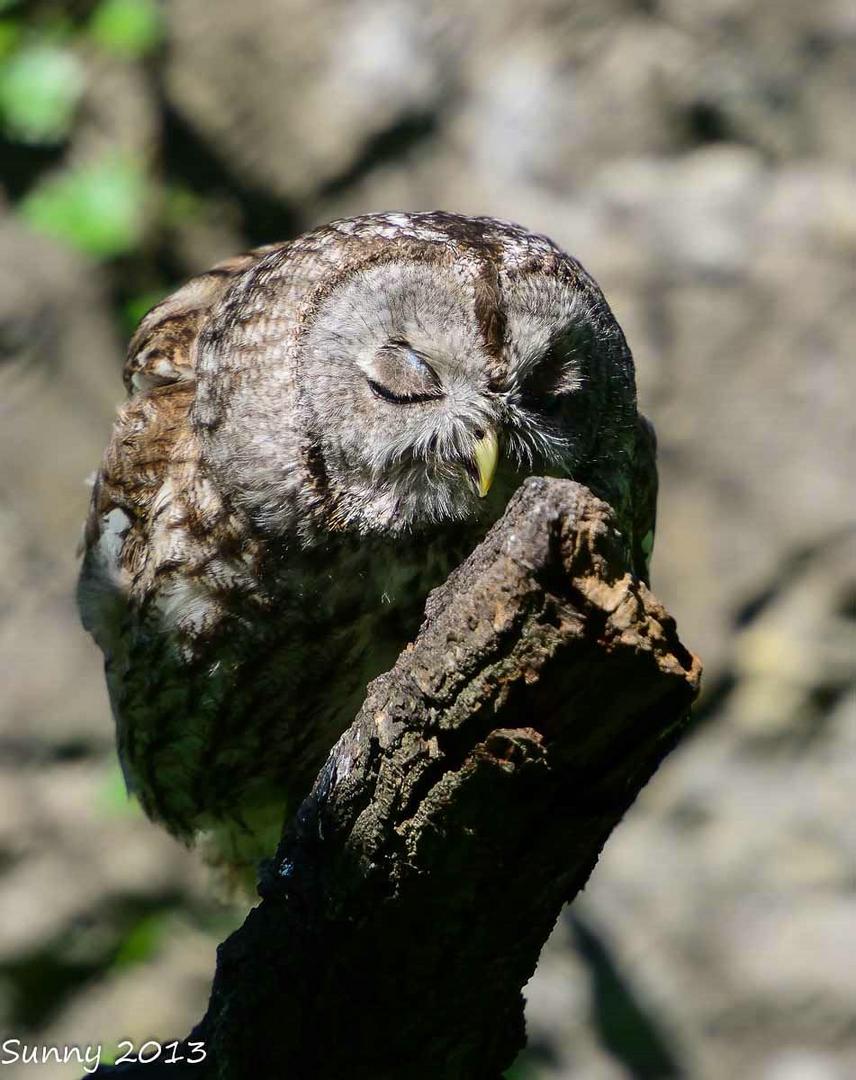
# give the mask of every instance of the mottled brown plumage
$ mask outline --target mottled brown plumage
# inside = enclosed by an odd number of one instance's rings
[[[149,313],[132,339],[124,376],[130,397],[120,412],[93,491],[79,592],[83,620],[102,647],[125,775],[149,814],[189,841],[206,832],[219,857],[231,864],[251,863],[271,845],[287,805],[302,795],[333,741],[353,717],[368,680],[385,669],[417,628],[425,599],[496,519],[521,477],[533,471],[575,476],[612,502],[626,526],[628,557],[644,576],[657,495],[653,431],[636,413],[632,360],[620,329],[595,283],[576,262],[545,238],[492,219],[435,213],[373,215],[333,223],[292,241],[239,256],[194,279]]]

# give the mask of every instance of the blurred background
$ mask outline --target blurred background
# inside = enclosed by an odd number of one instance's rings
[[[518,1080],[616,1080],[672,1077],[843,1080],[856,1076],[856,581],[854,393],[856,389],[856,9],[851,0],[528,0],[240,0],[28,0],[0,0],[0,992],[0,1033],[37,1044],[88,1044],[182,1036],[203,1012],[217,943],[243,914],[214,902],[195,859],[146,822],[122,794],[99,655],[77,623],[72,600],[80,522],[120,390],[124,343],[142,313],[184,278],[251,244],[286,238],[332,217],[390,208],[447,209],[508,217],[549,235],[580,259],[602,284],[636,355],[641,405],[660,431],[662,490],[653,586],[706,666],[705,689],[691,730],[613,836],[583,897],[561,920],[527,989],[530,1046],[508,1075]],[[7,1080],[80,1076],[80,1068],[4,1066]]]

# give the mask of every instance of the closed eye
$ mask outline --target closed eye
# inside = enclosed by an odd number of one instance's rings
[[[405,341],[394,339],[377,351],[367,368],[366,374],[369,386],[373,393],[381,399],[397,404],[413,404],[435,400],[443,396],[441,381],[425,356],[414,349]]]
[[[538,361],[528,371],[521,388],[526,395],[534,398],[545,399],[555,396],[561,400],[579,389],[589,360],[592,346],[592,336],[589,326],[572,326],[565,328],[553,336],[548,347]]]
[[[387,387],[371,379],[368,379],[368,384],[375,395],[387,401],[399,404],[410,404],[434,400],[443,395],[435,393],[418,393],[398,394],[391,390]]]

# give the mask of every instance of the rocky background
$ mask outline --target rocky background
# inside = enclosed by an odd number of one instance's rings
[[[560,923],[528,988],[530,1047],[509,1074],[517,1080],[659,1078],[845,1080],[856,1075],[856,517],[854,513],[856,352],[856,9],[849,0],[578,0],[471,0],[176,0],[161,7],[152,0],[0,0],[0,812],[0,1034],[32,1044],[104,1044],[182,1036],[203,1010],[217,943],[242,914],[213,900],[196,860],[147,823],[122,794],[98,654],[76,623],[72,601],[76,545],[88,491],[120,392],[122,348],[136,319],[178,281],[248,244],[285,238],[330,217],[380,209],[437,207],[509,217],[550,235],[581,259],[603,286],[636,354],[641,402],[660,432],[662,496],[653,584],[706,664],[706,683],[693,728],[612,838],[584,896]],[[80,1067],[4,1065],[7,1080],[78,1076]]]

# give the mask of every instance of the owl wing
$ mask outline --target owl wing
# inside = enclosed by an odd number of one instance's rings
[[[108,657],[114,652],[131,593],[140,599],[151,585],[155,529],[172,516],[182,521],[198,521],[210,532],[226,514],[218,502],[214,486],[204,481],[195,465],[195,445],[190,433],[189,414],[195,395],[196,342],[231,288],[250,278],[268,256],[275,266],[281,292],[300,296],[336,259],[321,235],[267,245],[228,259],[186,283],[147,313],[130,341],[123,376],[129,399],[121,408],[93,487],[81,548],[83,559],[78,595],[83,622]],[[171,527],[169,549],[181,530]],[[176,565],[187,562],[183,558],[166,560]]]
[[[180,744],[181,740],[164,721],[172,715],[163,703],[170,694],[199,692],[199,683],[186,678],[163,629],[179,631],[186,639],[207,631],[222,614],[218,591],[240,586],[239,575],[253,577],[255,546],[241,538],[239,525],[198,462],[198,448],[189,419],[195,396],[196,343],[223,297],[269,254],[287,250],[289,243],[266,246],[222,262],[174,292],[144,317],[129,346],[123,377],[129,397],[120,409],[94,484],[82,544],[83,561],[77,593],[82,622],[101,648],[116,721],[119,753],[130,787],[137,789],[150,815],[164,818],[175,832],[186,833],[195,807],[179,783],[152,784],[148,765],[169,771],[150,746]],[[189,701],[175,710],[176,720],[198,738]],[[174,804],[156,798],[162,788],[175,797]],[[237,553],[236,558],[221,559],[223,551]]]
[[[262,246],[220,262],[206,272],[195,277],[154,307],[144,316],[129,345],[123,376],[129,394],[176,382],[192,379],[195,367],[195,342],[217,304],[235,283],[269,256],[278,267],[274,271],[280,298],[285,299],[289,294],[294,303],[322,276],[336,267],[342,259],[342,246],[336,247],[329,242],[332,227],[293,240]],[[361,237],[354,235],[345,238],[345,242],[357,247]]]
[[[168,462],[175,457],[175,444],[192,398],[192,386],[173,392],[162,389],[172,385],[190,382],[194,378],[196,341],[212,310],[236,280],[271,251],[287,248],[287,243],[268,245],[227,259],[192,279],[152,308],[143,318],[129,344],[122,377],[130,400],[121,409],[94,485],[80,551],[85,556],[82,585],[94,576],[117,587],[123,576],[120,556],[129,528],[144,518],[150,505],[166,479]],[[85,625],[92,630],[87,614],[88,604],[83,609]]]
[[[250,269],[270,252],[283,249],[288,244],[272,244],[222,261],[204,273],[195,277],[154,307],[145,315],[130,342],[123,372],[124,383],[129,394],[159,386],[192,378],[195,365],[194,344],[212,309],[238,277]]]
[[[131,340],[122,376],[129,398],[120,410],[100,468],[95,479],[81,545],[83,563],[78,591],[78,601],[83,621],[109,659],[114,652],[129,594],[144,574],[153,507],[159,508],[159,517],[170,500],[169,494],[187,485],[186,471],[188,450],[182,446],[194,390],[195,344],[214,307],[235,281],[270,252],[289,246],[276,243],[227,259],[188,282],[146,313]]]

